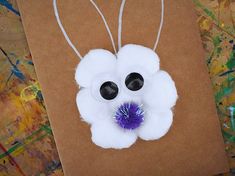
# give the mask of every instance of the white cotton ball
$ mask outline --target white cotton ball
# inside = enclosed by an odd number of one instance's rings
[[[144,103],[145,103],[147,107],[152,107],[156,110],[159,111],[172,108],[175,104],[178,96],[174,81],[172,79],[168,73],[164,71],[158,71],[153,77],[151,81],[151,84],[148,85],[145,92],[143,96]]]
[[[139,137],[145,140],[153,140],[158,139],[165,135],[168,131],[172,124],[173,120],[173,114],[171,110],[167,110],[164,112],[160,112],[148,110],[144,121],[141,127],[139,128],[138,133]]]
[[[116,70],[116,57],[110,52],[106,50],[102,49],[95,49],[90,51],[85,55],[78,65],[76,69],[75,78],[76,82],[82,87],[88,87],[90,86],[92,81],[98,74],[113,71],[115,68]]]
[[[78,93],[76,99],[77,106],[78,108],[82,119],[88,123],[92,123],[100,120],[106,117],[108,113],[105,103],[100,102],[96,100],[93,98],[89,89],[83,88]]]
[[[91,50],[82,60],[79,64],[76,70],[75,78],[77,82],[82,88],[77,95],[76,102],[82,119],[91,125],[92,141],[97,145],[103,148],[112,148],[117,149],[128,148],[137,140],[137,136],[145,140],[151,140],[158,139],[167,133],[172,123],[173,117],[171,109],[175,104],[177,99],[177,91],[174,82],[166,71],[159,71],[159,59],[156,53],[151,49],[138,45],[129,44],[121,48],[117,55],[117,59],[111,52],[101,49]],[[133,102],[141,106],[145,112],[144,116],[144,120],[139,127],[134,130],[125,129],[119,126],[115,121],[115,113],[120,106],[121,104]],[[108,81],[112,81],[118,86],[118,93],[116,97],[111,100],[105,100],[100,93],[100,88],[103,83]],[[140,88],[134,89],[131,86],[133,79],[138,79]],[[133,76],[133,72],[138,73]]]
[[[136,140],[137,138],[136,134],[132,131],[128,130],[125,130],[121,128],[117,125],[112,117],[108,117],[111,119],[97,122],[92,124],[91,129],[92,137],[92,141],[97,145],[103,148],[111,148],[118,149],[127,148],[131,146]]]
[[[122,75],[124,73],[122,72],[130,71],[136,67],[140,67],[150,74],[152,74],[159,70],[159,58],[157,54],[152,50],[143,46],[131,44],[129,44],[122,47],[117,54],[118,59],[117,61],[117,65],[118,73]]]

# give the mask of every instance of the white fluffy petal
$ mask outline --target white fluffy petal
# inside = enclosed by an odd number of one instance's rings
[[[150,74],[152,74],[159,70],[159,58],[157,54],[152,50],[146,47],[138,45],[130,44],[123,46],[119,51],[117,55],[118,59],[117,64],[118,73],[121,75],[131,69],[139,68],[140,67]]]
[[[76,99],[77,106],[78,108],[82,119],[88,123],[93,123],[102,119],[106,117],[108,113],[108,109],[105,103],[97,101],[97,100],[93,98],[89,89],[83,88],[78,93]]]
[[[148,86],[143,96],[144,102],[147,106],[147,107],[151,107],[158,111],[159,111],[172,108],[175,104],[178,96],[174,81],[172,79],[168,73],[164,71],[159,71],[153,76],[152,80],[151,85]]]
[[[173,114],[171,110],[168,110],[164,112],[148,111],[146,114],[145,120],[142,125],[139,129],[138,133],[140,138],[144,139],[145,140],[153,140],[158,139],[165,135],[168,131],[173,121]]]
[[[118,149],[127,148],[131,146],[136,140],[137,139],[137,135],[132,131],[128,130],[125,130],[121,128],[117,125],[112,117],[111,116],[109,120],[104,120],[94,123],[91,128],[92,137],[92,141],[97,145],[103,148],[111,148]]]
[[[93,79],[99,74],[112,71],[115,69],[116,69],[116,57],[110,52],[106,50],[102,49],[95,49],[90,51],[89,51],[80,62],[77,67],[76,69],[75,78],[76,82],[82,87],[88,87],[90,86]]]

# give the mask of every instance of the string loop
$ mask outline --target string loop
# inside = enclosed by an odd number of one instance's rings
[[[82,56],[73,44],[67,34],[64,28],[60,19],[57,7],[57,0],[53,0],[53,4],[54,12],[57,22],[66,40],[70,46],[74,51],[80,59],[84,58]]]
[[[159,42],[162,29],[164,20],[164,0],[161,0],[161,14],[160,25],[158,31],[157,36],[153,49],[155,51],[157,47]]]
[[[60,19],[60,18],[57,7],[57,0],[53,0],[53,6],[56,19],[59,26],[66,40],[70,46],[74,51],[81,60],[82,58],[82,56],[71,41],[64,28]],[[122,0],[119,12],[118,23],[118,48],[119,50],[122,46],[122,41],[121,43],[122,36],[121,38],[122,30],[122,18],[125,4],[126,0]],[[110,38],[115,54],[117,53],[114,40],[112,34],[105,18],[101,11],[98,7],[93,0],[90,0],[91,3],[95,8],[101,17],[103,21]],[[156,40],[154,44],[153,50],[155,51],[157,47],[159,42],[162,29],[164,20],[164,0],[161,0],[161,16],[160,23],[157,35]]]
[[[118,25],[118,45],[119,51],[122,45],[121,41],[122,29],[122,19],[124,7],[126,0],[122,0],[122,1],[119,12]]]
[[[117,51],[115,45],[115,44],[112,34],[105,18],[101,11],[98,7],[93,0],[90,0],[90,1],[92,4],[94,6],[101,17],[103,21],[107,31],[111,40],[112,45],[115,53],[116,55]]]

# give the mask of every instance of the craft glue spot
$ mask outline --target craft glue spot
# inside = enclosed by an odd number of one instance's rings
[[[137,104],[133,102],[129,102],[121,105],[118,109],[115,115],[115,119],[117,124],[121,127],[125,129],[135,129],[139,127],[144,120],[144,112],[140,105]]]

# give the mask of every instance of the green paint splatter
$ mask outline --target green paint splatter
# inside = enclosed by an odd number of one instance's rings
[[[235,50],[231,50],[233,51],[231,52],[227,62],[226,65],[230,70],[234,68],[235,66]]]
[[[222,29],[222,31],[226,33],[232,37],[234,38],[234,31],[235,31],[234,29],[230,30],[227,30],[232,28],[230,27],[225,26],[221,27],[221,23],[220,22],[216,17],[216,15],[214,15],[213,11],[210,10],[203,5],[202,4],[199,0],[191,0],[194,2],[195,6],[203,10],[203,11],[206,15],[207,16],[212,19],[217,26],[218,28]],[[233,29],[233,26],[232,27]]]
[[[218,23],[218,21],[216,17],[212,11],[211,11],[203,5],[197,0],[193,0],[194,4],[198,7],[202,9],[205,13],[215,21]]]
[[[52,133],[51,128],[49,126],[45,125],[42,125],[44,126],[40,126],[42,127],[36,131],[35,131],[29,136],[25,138],[25,141],[31,141],[28,143],[33,144],[35,142],[40,140],[45,137],[49,134],[51,135]],[[8,153],[4,153],[0,154],[0,159],[1,159],[7,156],[7,154],[9,154],[15,151],[19,148],[24,146],[26,144],[22,143],[17,143],[17,144],[10,148],[7,152]],[[33,138],[34,136],[39,134],[41,132],[44,131],[47,133],[45,134],[44,134],[33,140]]]
[[[215,96],[216,102],[218,102],[224,97],[232,93],[233,89],[230,87],[223,87],[225,88],[221,88],[221,89]]]
[[[222,50],[222,48],[220,46],[220,45],[222,41],[220,38],[220,36],[217,36],[213,38],[213,40],[212,38],[214,47],[213,54],[213,56],[215,52],[218,56],[221,52]]]
[[[235,81],[235,77],[228,77],[228,81],[231,83],[233,83]]]
[[[218,47],[220,45],[221,41],[220,36],[217,36],[213,38],[213,43],[215,47]]]
[[[235,136],[230,134],[227,132],[223,130],[222,129],[222,133],[225,139],[231,142],[235,142]]]
[[[46,125],[42,125],[42,128],[40,129],[42,129],[48,133],[48,134],[53,135],[52,132],[51,128],[49,127],[51,126]]]
[[[220,48],[219,46],[216,50],[217,55],[219,56],[221,54],[222,50],[221,46]]]

